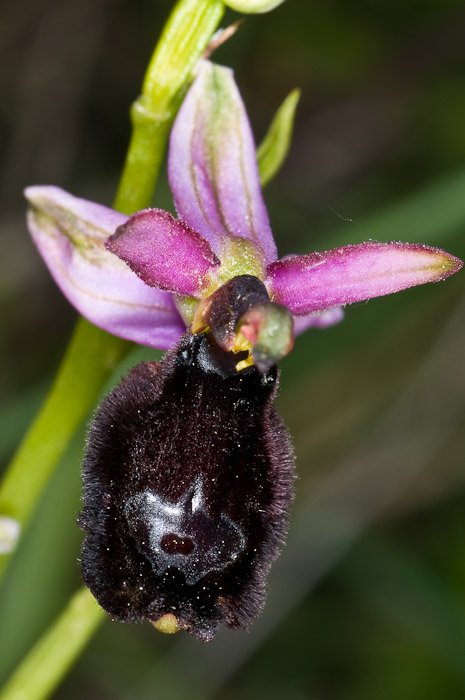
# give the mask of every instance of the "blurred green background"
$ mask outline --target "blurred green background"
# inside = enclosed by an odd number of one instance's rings
[[[299,478],[288,543],[270,578],[270,594],[265,612],[248,633],[223,630],[208,647],[187,636],[164,637],[149,627],[105,623],[55,696],[58,700],[235,699],[256,698],[299,700],[464,700],[465,688],[465,272],[445,282],[350,307],[341,325],[300,336],[292,355],[283,362],[279,409],[294,437]],[[233,66],[259,142],[280,102],[295,85],[302,89],[291,153],[281,172],[264,192],[280,254],[310,251],[369,239],[425,242],[465,258],[465,2],[458,0],[289,0],[270,14],[248,18],[236,36],[215,55],[216,60]],[[52,282],[25,232],[22,188],[28,184],[55,183],[82,197],[111,204],[129,135],[128,107],[138,93],[146,63],[172,3],[168,0],[43,0],[4,0],[1,11],[0,72],[0,459],[5,465],[47,390],[76,319],[74,313]],[[75,524],[80,505],[79,465],[85,432],[84,425],[51,483],[0,592],[0,677],[2,681],[80,584],[78,560],[81,534]],[[165,177],[161,178],[154,201],[159,207],[173,208]],[[161,354],[139,347],[118,371]],[[222,24],[238,17],[231,11]]]

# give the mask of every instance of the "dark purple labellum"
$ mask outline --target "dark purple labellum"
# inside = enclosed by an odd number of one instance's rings
[[[272,405],[277,386],[277,367],[262,374],[253,366],[238,372],[236,365],[241,356],[219,349],[209,333],[194,335],[188,332],[175,349],[167,354],[162,363],[141,363],[104,399],[91,426],[83,468],[84,494],[80,526],[87,532],[82,551],[82,569],[85,582],[104,609],[116,619],[133,622],[146,618],[154,624],[167,614],[175,617],[178,626],[209,642],[220,624],[245,628],[263,607],[267,574],[285,535],[293,487],[293,455],[288,434]]]

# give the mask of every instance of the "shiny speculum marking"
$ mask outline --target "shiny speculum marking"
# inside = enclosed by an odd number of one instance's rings
[[[187,584],[192,585],[211,571],[221,571],[236,560],[239,554],[244,548],[246,542],[241,530],[232,520],[223,514],[213,518],[206,512],[202,481],[198,480],[177,503],[173,504],[148,489],[129,498],[125,507],[125,514],[131,535],[136,542],[137,549],[149,560],[155,573],[159,576],[171,567],[175,567],[184,574]]]

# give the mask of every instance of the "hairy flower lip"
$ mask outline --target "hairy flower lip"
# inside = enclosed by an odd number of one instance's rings
[[[253,366],[238,374],[235,355],[221,350],[209,333],[196,335],[186,332],[161,363],[139,363],[101,403],[89,431],[83,467],[84,493],[80,527],[87,532],[82,548],[81,565],[85,582],[102,607],[115,619],[135,622],[146,618],[154,624],[170,612],[177,618],[170,622],[205,641],[211,641],[221,623],[233,628],[247,628],[263,607],[266,591],[266,577],[272,563],[280,551],[286,531],[294,481],[293,452],[289,436],[273,405],[279,374],[275,366],[263,375]],[[172,540],[185,535],[194,546],[181,555]]]
[[[195,335],[186,332],[176,349],[170,352],[156,371],[140,364],[102,406],[89,435],[84,477],[86,488],[82,526],[87,532],[81,556],[84,581],[110,616],[127,621],[149,620],[162,631],[173,632],[183,628],[205,642],[212,640],[220,624],[246,628],[263,607],[266,573],[279,550],[292,494],[292,449],[282,425],[259,397],[264,390],[273,392],[278,372],[274,362],[286,353],[261,334],[268,311],[279,307],[269,300],[265,284],[252,275],[233,278],[203,301],[212,332]],[[462,266],[462,262],[438,249],[404,244],[369,243],[306,256],[296,256],[267,266],[267,281],[270,286],[284,274],[291,274],[291,283],[280,288],[300,299],[299,274],[324,271],[323,279],[312,280],[323,289],[329,276],[338,276],[342,263],[352,287],[337,291],[339,303],[353,301],[359,284],[366,295],[367,270],[371,296],[412,285],[412,271],[424,281],[447,277]],[[245,364],[243,375],[221,342],[230,345],[229,320],[235,333],[238,322],[246,340],[254,344],[254,368]],[[227,454],[236,476],[247,474],[247,485],[231,480],[231,466],[216,461]],[[113,412],[125,415],[127,410],[137,411],[136,418],[119,425]],[[177,471],[164,469],[160,454],[165,447]],[[271,498],[260,488],[249,498],[256,484],[274,484]],[[391,256],[400,256],[403,264],[400,280],[398,267],[393,273]],[[261,455],[260,475],[250,475],[251,465],[257,466]],[[253,385],[250,397],[242,393],[252,378]],[[214,443],[221,428],[221,448],[215,451]],[[267,436],[266,451],[256,437]],[[250,454],[249,445],[260,444],[257,453]],[[216,490],[204,495],[203,483]],[[215,533],[205,544],[204,531]],[[238,469],[239,447],[244,469]],[[224,447],[226,429],[231,446]],[[188,507],[189,499],[198,501],[196,507]],[[115,480],[115,464],[122,473]],[[279,295],[279,284],[274,283],[274,294]],[[124,507],[125,524],[118,515]],[[184,462],[194,459],[189,471]],[[360,258],[365,276],[359,274]],[[181,417],[173,406],[184,409]],[[118,527],[116,538],[110,528]],[[154,438],[155,425],[161,432]],[[323,310],[330,303],[325,296]],[[139,431],[148,431],[149,440]],[[185,434],[193,448],[186,445]],[[141,391],[141,400],[133,399]]]

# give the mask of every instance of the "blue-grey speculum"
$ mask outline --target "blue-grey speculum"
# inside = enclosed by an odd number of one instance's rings
[[[213,518],[205,512],[202,481],[200,479],[190,487],[179,501],[173,504],[163,499],[151,490],[146,490],[129,498],[125,507],[125,514],[131,535],[134,539],[139,550],[150,562],[154,571],[158,576],[171,567],[175,567],[183,573],[187,584],[192,585],[211,571],[221,571],[236,560],[239,554],[245,547],[246,541],[239,527],[229,518],[223,514]]]

